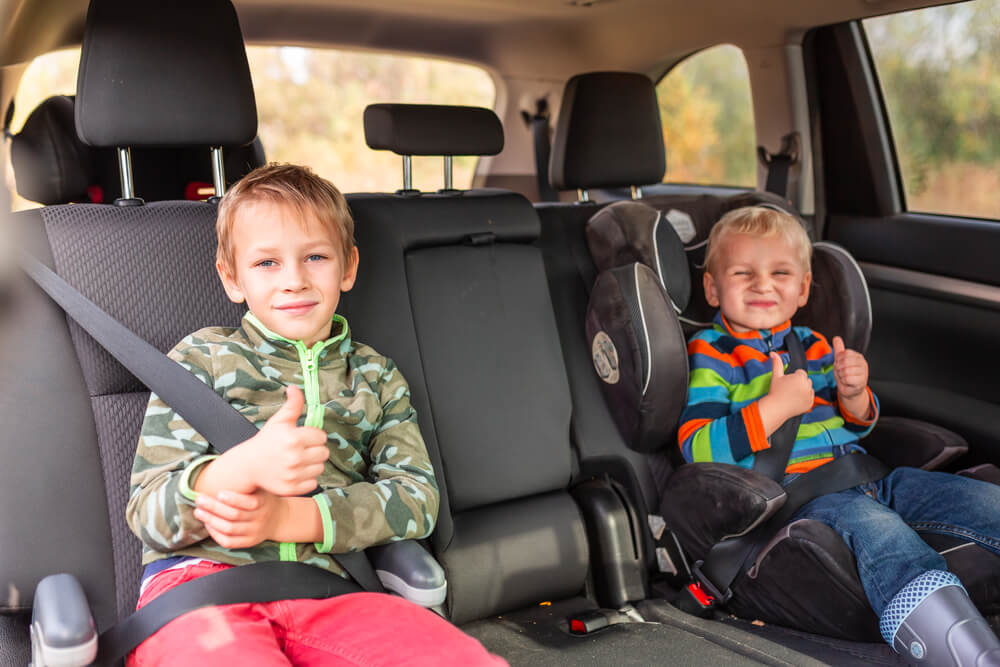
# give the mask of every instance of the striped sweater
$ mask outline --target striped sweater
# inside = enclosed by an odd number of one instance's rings
[[[716,316],[713,327],[694,334],[688,345],[690,372],[688,402],[682,415],[678,438],[684,459],[689,462],[726,462],[752,469],[756,453],[771,446],[764,432],[757,402],[769,392],[772,373],[769,352],[778,351],[787,369],[789,354],[784,348],[784,338],[792,329],[790,321],[769,330],[734,332],[720,313]],[[857,441],[870,432],[878,416],[878,402],[868,388],[873,418],[868,421],[860,421],[841,408],[833,373],[833,352],[825,337],[806,327],[794,327],[795,334],[801,339],[806,353],[807,371],[815,392],[812,410],[803,415],[785,473],[806,472],[845,453],[864,450]]]

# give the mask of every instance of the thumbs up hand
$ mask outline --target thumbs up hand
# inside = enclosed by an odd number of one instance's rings
[[[781,418],[779,424],[792,417],[808,412],[813,407],[814,393],[812,383],[804,369],[798,369],[793,373],[786,375],[784,371],[784,366],[779,354],[771,351],[770,356],[772,364],[772,375],[770,388],[767,397],[770,403],[776,407]]]
[[[834,378],[841,398],[847,400],[853,399],[863,393],[868,385],[869,375],[868,363],[862,354],[854,350],[846,349],[843,339],[839,336],[835,336],[832,340],[832,348],[834,355],[834,363],[833,368]]]
[[[255,436],[243,444],[251,446],[250,473],[256,486],[278,496],[297,496],[313,490],[328,458],[327,435],[322,429],[296,425],[305,401],[301,389],[291,385],[286,388],[286,401]]]

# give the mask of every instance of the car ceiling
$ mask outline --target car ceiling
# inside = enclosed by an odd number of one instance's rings
[[[422,53],[484,64],[503,78],[563,80],[574,73],[600,69],[620,69],[658,74],[669,64],[693,50],[719,43],[733,43],[745,49],[771,48],[794,42],[809,27],[940,3],[908,0],[717,0],[535,0],[235,0],[246,42],[359,48]],[[45,52],[80,44],[88,0],[0,0],[0,67],[24,63]]]

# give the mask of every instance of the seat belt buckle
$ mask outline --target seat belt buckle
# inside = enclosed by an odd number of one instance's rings
[[[690,590],[692,586],[696,586],[701,593],[711,600],[713,605],[719,605],[727,603],[732,597],[732,591],[728,586],[724,592],[718,589],[707,575],[703,572],[702,568],[704,561],[699,560],[694,563],[692,570],[696,581],[688,587],[691,594],[694,595],[694,591]]]
[[[585,635],[590,634],[606,627],[611,624],[611,620],[605,612],[601,610],[594,610],[580,613],[568,618],[569,628],[571,634],[578,635]]]

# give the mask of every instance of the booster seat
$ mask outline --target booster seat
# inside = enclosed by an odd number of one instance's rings
[[[692,557],[699,560],[720,537],[744,532],[773,508],[772,499],[781,491],[772,480],[761,478],[747,486],[717,470],[724,480],[707,499],[708,478],[697,474],[706,464],[682,465],[676,442],[676,417],[686,400],[661,388],[663,378],[687,366],[683,339],[712,318],[700,288],[705,239],[712,225],[726,211],[742,206],[764,204],[795,214],[815,241],[815,232],[787,201],[769,193],[749,191],[730,194],[652,194],[664,169],[663,140],[652,81],[635,73],[602,72],[578,75],[567,82],[557,128],[550,173],[557,188],[592,188],[606,199],[612,187],[641,196],[641,202],[622,201],[600,209],[587,226],[587,240],[600,276],[593,283],[587,317],[587,338],[606,399],[625,440],[635,450],[650,453],[668,451],[675,470],[665,472],[661,511]],[[755,562],[735,580],[729,609],[735,614],[834,637],[881,642],[877,621],[863,593],[851,553],[841,539],[825,525],[804,521],[788,525],[759,552]],[[808,304],[797,313],[794,323],[812,327],[828,336],[841,335],[849,347],[865,352],[871,332],[871,309],[863,274],[848,253],[832,243],[814,243],[814,287]],[[883,416],[874,432],[861,444],[887,464],[938,469],[966,451],[967,445],[959,436],[930,424]],[[987,614],[1000,598],[1000,558],[974,545],[946,553],[950,568],[961,577],[973,598]],[[736,506],[734,493],[743,494],[738,506],[751,508],[745,513],[729,514],[724,509]],[[624,155],[643,170],[625,167],[613,157]],[[957,546],[928,536],[940,551]],[[627,109],[628,123],[616,119],[615,109]],[[705,512],[714,502],[721,512]]]
[[[600,274],[592,291],[586,330],[591,341],[605,338],[618,353],[623,383],[604,383],[605,395],[614,406],[614,416],[633,444],[648,450],[657,439],[676,454],[675,423],[666,423],[653,408],[665,398],[639,389],[649,379],[678,363],[678,349],[657,354],[653,345],[648,358],[628,351],[645,348],[643,341],[680,328],[676,314],[687,312],[690,294],[700,288],[691,285],[691,275],[702,272],[695,264],[689,268],[684,247],[663,214],[640,202],[617,202],[596,213],[587,225],[587,238]],[[788,524],[770,539],[732,584],[733,597],[727,605],[734,614],[835,637],[878,641],[878,621],[868,604],[856,572],[854,557],[834,530],[816,521],[800,520]],[[749,531],[772,514],[782,492],[775,482],[756,473],[718,464],[685,464],[668,477],[660,511],[695,560],[702,560],[717,541]],[[864,353],[872,321],[863,275],[845,250],[823,241],[813,246],[815,280],[810,305],[797,313],[792,324],[811,327],[830,336],[837,334]],[[931,424],[897,417],[882,417],[872,435],[860,444],[890,466],[909,465],[935,470],[965,452],[968,447],[958,435]],[[1000,558],[973,543],[954,551],[959,542],[934,536],[927,541],[944,554],[950,569],[962,579],[972,598],[987,614],[997,608]],[[639,318],[614,316],[627,299],[640,303],[661,302],[671,307],[657,309],[661,321],[651,321],[648,308],[639,309]],[[653,279],[636,282],[626,278],[645,274]],[[628,410],[622,397],[639,397]],[[625,369],[642,368],[640,375]]]

